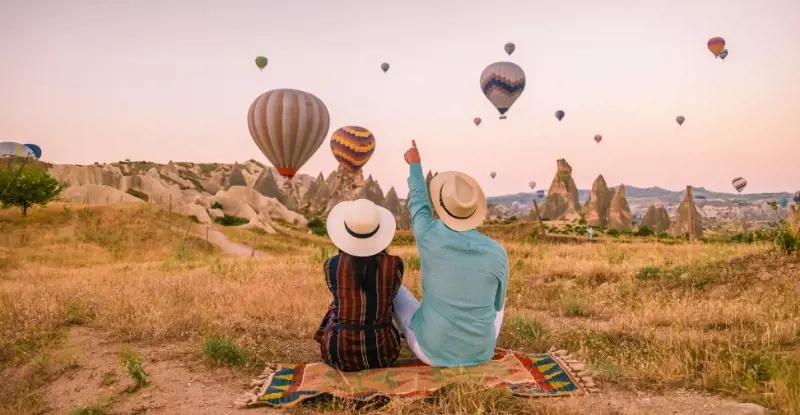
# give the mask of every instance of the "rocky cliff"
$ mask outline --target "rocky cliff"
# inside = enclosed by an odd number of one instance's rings
[[[670,218],[668,213],[664,207],[660,205],[650,205],[638,225],[639,229],[641,229],[645,227],[651,230],[657,234],[668,231],[670,226]]]
[[[624,185],[620,185],[614,194],[610,204],[607,228],[628,231],[632,230],[632,216],[630,208],[626,198],[626,193]]]
[[[583,209],[586,221],[588,225],[598,227],[607,227],[609,218],[609,211],[614,194],[614,190],[609,189],[603,176],[599,175],[594,182],[588,199]]]
[[[580,218],[579,212],[580,206],[578,195],[578,190],[571,175],[572,169],[565,159],[559,159],[557,162],[557,170],[549,189],[545,201],[541,210],[541,217],[545,220],[572,220]]]
[[[688,235],[689,209],[693,210],[693,222],[695,237],[698,238],[703,238],[703,229],[701,216],[696,207],[693,200],[688,197],[688,193],[686,193],[677,210],[670,230],[670,233],[676,236]]]

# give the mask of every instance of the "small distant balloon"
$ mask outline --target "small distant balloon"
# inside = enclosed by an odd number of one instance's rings
[[[259,69],[261,72],[266,67],[268,63],[268,59],[263,56],[259,56],[255,58],[255,61],[256,65]]]
[[[390,66],[388,63],[385,62],[381,64],[381,68],[384,73],[385,73],[389,70]]]
[[[507,54],[510,55],[515,51],[515,44],[510,42],[504,45],[504,49]]]
[[[536,193],[536,197],[540,199],[546,198],[545,197],[545,191],[543,190],[538,190]]]
[[[598,134],[594,136],[594,141],[597,141],[595,142],[600,143],[602,141],[603,137],[600,135]]]
[[[474,124],[477,126],[479,126],[481,124],[482,120],[480,117],[475,117],[473,120]]]
[[[23,144],[32,150],[34,154],[36,159],[40,159],[42,154],[42,150],[38,145],[34,144],[26,143],[27,144]]]
[[[684,123],[685,119],[685,117],[683,116],[677,116],[676,119],[676,121],[679,125],[680,126]]]
[[[715,57],[719,57],[720,53],[725,47],[726,41],[721,37],[714,37],[709,39],[707,43],[707,47],[712,53]]]
[[[701,208],[701,209],[705,206],[707,202],[707,198],[703,195],[695,195],[693,200],[695,205],[699,208]]]
[[[737,177],[732,180],[732,184],[736,191],[741,194],[741,192],[747,185],[748,184],[746,179],[742,177]]]
[[[565,113],[563,110],[559,110],[555,112],[555,117],[559,120],[557,121],[561,121],[565,115]]]
[[[535,189],[536,185],[536,182],[534,181],[530,181],[528,184],[531,190]]]
[[[493,180],[496,176],[496,172],[491,172],[490,175]]]
[[[725,60],[725,59],[728,55],[728,50],[726,49],[724,49],[720,52],[719,57],[720,59]]]
[[[793,200],[796,204],[800,204],[800,191],[798,191],[794,194],[793,199]]]

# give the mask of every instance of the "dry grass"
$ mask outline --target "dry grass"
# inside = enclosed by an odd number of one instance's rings
[[[509,251],[511,271],[506,318],[498,346],[537,352],[554,346],[571,350],[593,365],[606,387],[660,390],[681,387],[723,393],[792,413],[800,413],[800,260],[773,255],[768,245],[666,244],[643,242],[584,244],[539,244],[522,242],[525,232],[512,228],[490,228]],[[320,270],[323,259],[334,251],[325,239],[297,231],[277,236],[257,235],[258,249],[269,256],[253,260],[234,260],[223,257],[196,240],[166,230],[164,213],[151,213],[141,207],[70,209],[55,205],[22,221],[15,212],[0,212],[0,370],[17,367],[52,349],[69,325],[85,325],[105,331],[123,343],[157,344],[196,340],[199,351],[204,338],[230,338],[250,358],[240,371],[259,372],[266,361],[317,361],[318,345],[310,338],[330,300]],[[409,406],[395,401],[380,410],[389,413],[477,413],[540,413],[539,401],[513,398],[504,393],[459,386]],[[0,407],[21,408],[34,398],[37,387],[57,374],[51,371],[0,391]],[[416,292],[419,286],[419,261],[415,248],[401,234],[391,252],[404,258],[407,265],[406,285]],[[335,402],[297,411],[343,411],[351,408]],[[227,229],[232,240],[252,241],[252,231]]]

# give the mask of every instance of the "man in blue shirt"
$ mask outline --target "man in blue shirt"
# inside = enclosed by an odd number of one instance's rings
[[[409,207],[413,232],[418,247],[421,264],[423,298],[421,304],[407,288],[401,287],[394,301],[396,319],[410,347],[421,361],[433,366],[442,367],[471,366],[486,362],[492,358],[503,317],[508,277],[508,259],[506,251],[500,244],[476,229],[485,219],[487,208],[485,195],[476,181],[468,175],[457,172],[442,172],[430,181],[431,202],[440,219],[434,220],[416,143],[412,140],[412,146],[405,154],[405,160],[410,165],[409,186]]]

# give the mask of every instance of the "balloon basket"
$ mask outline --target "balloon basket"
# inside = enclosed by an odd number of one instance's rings
[[[503,115],[502,115],[498,118],[501,120],[507,119],[507,116]]]

